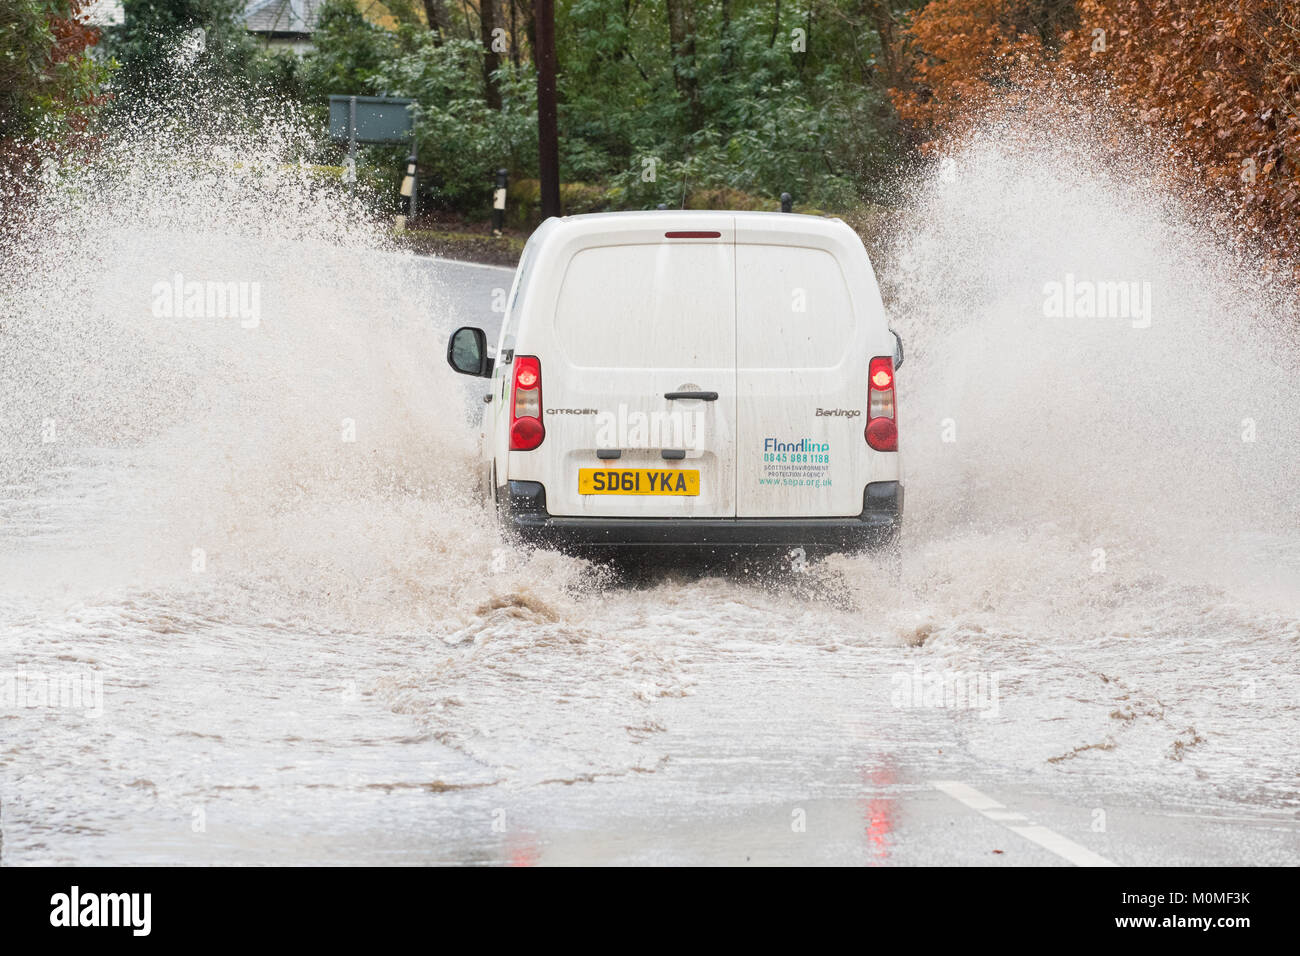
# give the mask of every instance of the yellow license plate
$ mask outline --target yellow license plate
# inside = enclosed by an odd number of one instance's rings
[[[616,470],[585,468],[579,469],[578,486],[579,494],[658,495],[698,496],[700,482],[698,470],[672,469],[622,469]]]

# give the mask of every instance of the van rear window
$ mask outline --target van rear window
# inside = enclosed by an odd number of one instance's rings
[[[659,243],[587,248],[571,258],[559,294],[555,316],[556,339],[571,363],[577,366],[615,368],[731,368],[735,362],[734,295],[734,246],[722,243]]]
[[[737,248],[737,317],[738,366],[743,369],[791,368],[796,369],[832,368],[841,364],[853,346],[856,328],[849,289],[837,259],[825,250],[807,247],[741,244]]]

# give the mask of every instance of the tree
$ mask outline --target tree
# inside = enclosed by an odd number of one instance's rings
[[[913,16],[901,39],[909,58],[906,82],[892,93],[901,117],[928,137],[940,130],[956,131],[967,123],[977,121],[988,99],[1017,82],[1013,79],[1034,65],[1041,64],[1057,38],[1050,25],[1073,8],[1063,8],[1060,0],[932,0]]]
[[[396,35],[366,20],[354,0],[326,0],[320,10],[314,41],[315,48],[305,57],[302,71],[304,87],[309,98],[318,102],[331,94],[350,95],[372,92],[372,79],[399,54],[401,46]],[[437,45],[444,41],[438,33],[432,32],[432,42]]]
[[[449,36],[451,24],[444,0],[422,0],[428,27],[435,35],[435,43],[440,43]]]
[[[892,92],[901,115],[929,142],[952,136],[977,118],[992,96],[1048,84],[1076,91],[1076,99],[1103,94],[1136,119],[1136,125],[1152,127],[1171,145],[1172,175],[1178,187],[1228,198],[1245,233],[1263,238],[1277,256],[1294,256],[1300,252],[1300,10],[1288,0],[931,0],[909,23],[902,38],[908,57],[905,80]]]
[[[492,108],[498,110],[502,107],[501,93],[496,81],[495,74],[501,65],[501,58],[496,48],[499,39],[495,34],[496,28],[496,0],[479,0],[480,22],[480,39],[484,48],[483,73],[486,103]]]
[[[173,90],[179,79],[221,81],[248,77],[260,52],[256,40],[249,35],[238,18],[245,6],[243,0],[123,0],[124,23],[105,30],[105,48],[122,66],[113,79],[121,100],[129,104],[152,100]],[[202,50],[193,39],[196,30],[203,30]]]
[[[9,0],[0,11],[0,142],[9,153],[17,139],[31,137],[58,139],[84,129],[104,100],[100,87],[108,71],[90,58],[89,49],[98,42],[99,32],[86,24],[82,10],[83,0]]]
[[[1300,9],[1290,0],[1079,0],[1080,29],[1062,35],[1063,63],[1101,81],[1143,122],[1169,133],[1185,178],[1227,197],[1235,204],[1240,225],[1250,234],[1266,237],[1275,254],[1295,257],[1300,251],[1300,18]]]
[[[665,0],[668,23],[674,82],[678,94],[687,104],[690,130],[698,130],[702,122],[699,99],[699,92],[696,56],[696,32],[694,0]]]

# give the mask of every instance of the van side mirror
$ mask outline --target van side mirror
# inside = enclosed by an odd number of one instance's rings
[[[486,335],[482,329],[471,327],[461,327],[452,333],[448,341],[447,352],[447,359],[450,366],[459,373],[479,377],[491,377],[493,369],[493,359],[487,354]]]
[[[896,331],[890,329],[891,334],[893,334],[896,343],[894,359],[894,368],[897,369],[903,365],[904,359],[904,350],[901,338]]]

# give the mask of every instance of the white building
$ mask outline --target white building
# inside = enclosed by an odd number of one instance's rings
[[[242,17],[247,30],[273,47],[289,49],[300,55],[313,48],[312,37],[318,23],[321,0],[249,0]]]
[[[121,25],[124,21],[124,15],[121,0],[93,0],[83,8],[82,14],[90,25],[101,28]]]

